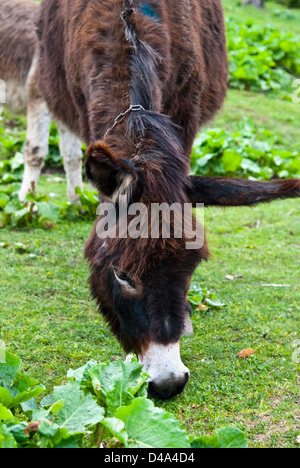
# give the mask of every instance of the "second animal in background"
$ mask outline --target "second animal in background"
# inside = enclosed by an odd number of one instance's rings
[[[49,136],[51,117],[45,102],[39,90],[38,77],[38,42],[35,30],[35,24],[40,8],[40,4],[36,2],[20,0],[1,0],[0,9],[0,79],[3,84],[4,104],[10,111],[16,114],[27,113],[27,126],[26,145],[24,151],[24,163],[25,167],[22,185],[19,195],[20,200],[24,201],[27,194],[32,188],[36,189],[43,165],[48,152]],[[66,174],[69,200],[76,203],[79,198],[75,191],[76,187],[82,188],[82,146],[81,141],[62,125],[58,122],[60,152],[63,159]]]

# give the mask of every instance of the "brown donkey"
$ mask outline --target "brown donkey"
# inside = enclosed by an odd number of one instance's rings
[[[0,5],[0,79],[5,85],[5,105],[14,113],[27,113],[27,141],[24,153],[25,168],[22,185],[19,195],[22,202],[25,198],[28,192],[32,190],[32,185],[36,188],[48,149],[49,133],[51,119],[46,104],[40,93],[37,82],[38,50],[38,41],[35,30],[35,24],[40,8],[40,4],[31,0],[1,0]],[[77,186],[82,187],[82,159],[81,142],[60,123],[59,127],[60,139],[60,151],[64,161],[64,167],[66,172],[69,198],[71,202],[77,201],[78,197],[75,192]]]
[[[153,224],[148,211],[154,206],[180,207],[177,213],[182,214],[187,204],[221,205],[226,206],[249,205],[278,198],[300,196],[300,180],[290,180],[280,182],[264,183],[233,179],[189,177],[189,157],[193,141],[200,127],[214,116],[225,98],[227,85],[227,58],[223,13],[220,0],[72,0],[43,0],[38,29],[40,41],[40,85],[46,102],[55,116],[87,143],[86,173],[99,191],[107,212],[102,212],[86,245],[85,254],[91,268],[91,291],[113,331],[126,350],[134,350],[149,373],[149,394],[156,397],[168,398],[182,391],[189,378],[189,372],[180,359],[179,338],[191,328],[187,295],[191,276],[201,260],[208,260],[209,254],[205,236],[200,245],[187,248],[187,240],[192,239],[198,222],[192,217],[184,236],[176,235],[176,216],[170,217],[170,236],[162,235],[165,214],[159,217],[156,236],[148,235]],[[139,216],[130,209],[138,203],[138,208],[147,207],[142,224],[143,236],[122,235]],[[115,210],[117,226],[103,227],[111,205]],[[129,213],[124,223],[121,211],[124,204]]]

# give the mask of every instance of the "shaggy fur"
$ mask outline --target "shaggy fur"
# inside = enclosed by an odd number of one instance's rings
[[[154,203],[180,204],[181,208],[188,202],[227,206],[258,203],[280,197],[299,196],[300,181],[273,182],[269,184],[246,181],[189,177],[189,158],[193,141],[200,127],[211,119],[222,105],[226,94],[228,71],[223,13],[220,0],[43,0],[38,30],[40,41],[40,85],[51,111],[88,144],[86,168],[87,174],[98,189],[103,200],[112,199],[119,210],[116,195],[126,195],[131,202],[142,202],[148,207]],[[201,248],[185,250],[185,239],[175,239],[173,222],[171,239],[143,239],[99,239],[95,227],[86,245],[85,253],[91,267],[91,290],[116,335],[127,350],[133,349],[139,354],[151,342],[163,344],[178,342],[183,331],[185,318],[189,309],[186,299],[190,278],[199,262],[208,258],[209,254],[205,238]],[[135,111],[129,110],[132,105],[141,106]]]
[[[39,11],[39,5],[35,2],[23,0],[1,0],[0,11],[0,72],[0,76],[5,82],[9,82],[14,79],[20,87],[26,87],[28,77],[37,48],[37,40],[34,29],[34,24]],[[24,98],[21,103],[15,100],[10,105],[15,111],[24,112],[27,106],[26,93]]]
[[[38,63],[38,42],[35,25],[40,9],[40,4],[31,0],[1,0],[0,5],[0,79],[5,82],[6,100],[5,105],[14,113],[27,113],[27,139],[24,154],[25,170],[19,199],[24,200],[28,192],[36,188],[43,164],[48,152],[48,146],[50,123],[50,115],[37,83]],[[67,176],[69,200],[74,202],[78,200],[75,190],[76,186],[82,187],[82,159],[81,142],[68,131],[60,125],[60,148]]]

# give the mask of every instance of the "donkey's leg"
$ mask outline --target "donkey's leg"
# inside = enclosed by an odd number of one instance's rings
[[[75,203],[79,200],[79,196],[75,192],[76,187],[83,188],[82,173],[82,145],[80,140],[75,136],[63,127],[64,126],[59,125],[60,141],[59,146],[61,155],[62,155],[67,179],[68,195],[70,202]]]
[[[28,192],[36,189],[45,158],[48,152],[49,132],[51,120],[47,107],[37,88],[35,74],[32,72],[29,77],[28,84],[28,91],[29,101],[27,109],[27,127],[26,144],[24,152],[24,165],[25,165],[22,185],[19,194],[19,199],[23,202]]]
[[[22,185],[19,194],[19,199],[23,202],[28,192],[36,189],[45,158],[48,152],[49,131],[51,119],[45,103],[42,99],[38,98],[37,100],[31,101],[28,106],[27,117],[27,131],[26,144],[24,152],[24,165],[25,165]]]

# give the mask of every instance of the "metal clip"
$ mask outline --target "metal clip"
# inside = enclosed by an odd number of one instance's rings
[[[119,123],[125,118],[127,114],[131,112],[135,112],[143,110],[146,110],[140,105],[131,105],[125,112],[120,114],[114,119],[114,123],[112,127],[109,128],[106,132],[104,136],[104,139],[117,125]]]

